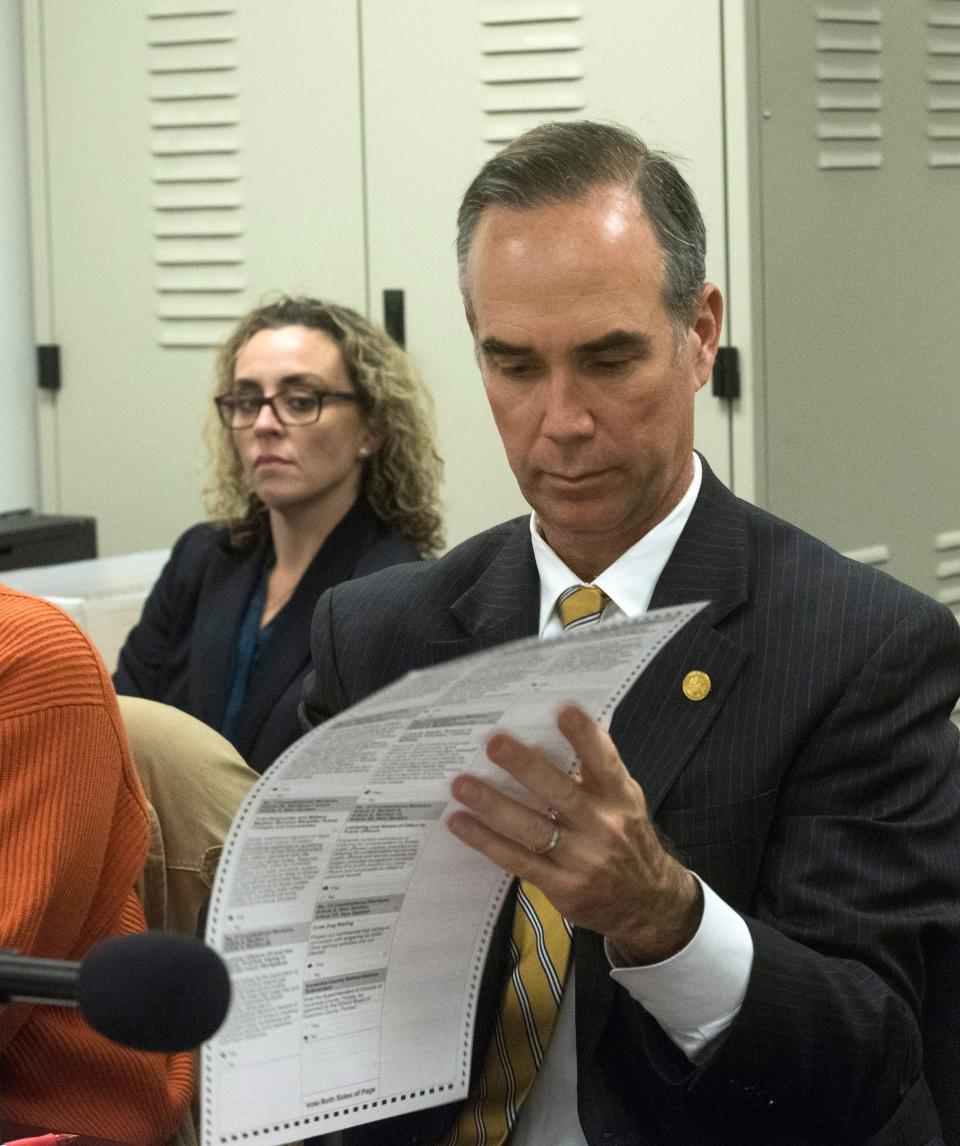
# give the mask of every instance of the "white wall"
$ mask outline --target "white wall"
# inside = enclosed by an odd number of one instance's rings
[[[19,0],[0,0],[0,511],[38,507],[38,488],[35,355],[32,323],[26,142],[21,13]]]

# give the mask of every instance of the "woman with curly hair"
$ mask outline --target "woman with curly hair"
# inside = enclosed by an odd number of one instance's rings
[[[403,350],[382,330],[348,308],[308,298],[284,297],[250,311],[222,346],[216,363],[215,415],[206,429],[215,476],[207,497],[212,521],[192,527],[181,537],[122,650],[114,679],[118,692],[173,704],[218,729],[260,773],[301,733],[297,713],[302,681],[309,667],[310,618],[319,595],[329,586],[394,564],[435,555],[442,545],[438,492],[441,464],[434,445],[431,402]]]

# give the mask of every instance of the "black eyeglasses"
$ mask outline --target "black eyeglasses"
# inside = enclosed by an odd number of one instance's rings
[[[233,394],[220,396],[214,399],[221,421],[226,428],[233,430],[251,428],[256,421],[263,405],[269,406],[274,416],[281,424],[289,426],[306,425],[317,422],[326,403],[334,401],[359,402],[360,396],[354,392],[332,391],[308,388],[281,391],[269,398],[253,394]]]

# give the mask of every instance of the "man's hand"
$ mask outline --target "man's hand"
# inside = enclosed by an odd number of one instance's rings
[[[694,876],[663,848],[648,814],[643,791],[627,772],[609,735],[580,708],[569,706],[558,715],[558,728],[574,750],[582,766],[579,778],[566,777],[546,756],[506,734],[496,733],[487,744],[487,756],[540,800],[552,814],[538,813],[467,773],[455,777],[451,792],[470,812],[456,812],[449,818],[450,831],[503,869],[540,887],[557,909],[575,925],[604,934],[627,964],[657,963],[682,949],[695,934],[702,914],[702,893]]]

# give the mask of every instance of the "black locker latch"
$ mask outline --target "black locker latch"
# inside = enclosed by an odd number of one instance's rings
[[[715,397],[732,400],[741,397],[741,381],[738,348],[721,345],[717,352],[712,374],[712,392]]]

